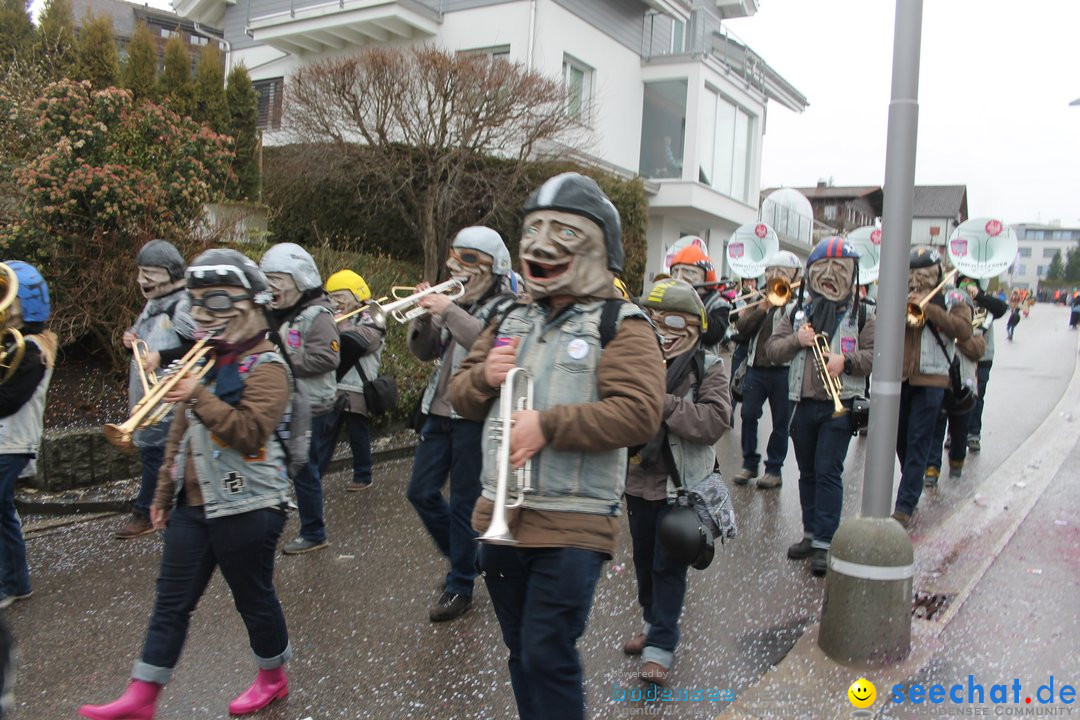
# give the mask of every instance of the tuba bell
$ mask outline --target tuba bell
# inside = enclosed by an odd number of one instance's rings
[[[726,260],[733,274],[741,278],[757,278],[763,275],[771,257],[779,251],[779,238],[774,230],[763,222],[753,222],[738,227],[727,243]]]
[[[0,384],[7,382],[14,374],[18,368],[25,354],[25,340],[21,332],[17,328],[10,327],[3,330],[0,336]],[[18,286],[18,279],[13,269],[6,264],[0,263],[0,327],[6,324],[9,316],[9,311],[17,298]]]
[[[514,367],[508,372],[500,391],[498,420],[492,429],[492,438],[497,444],[497,474],[494,506],[488,530],[477,539],[490,544],[515,545],[516,541],[509,530],[506,511],[521,506],[527,493],[531,491],[531,459],[515,471],[518,498],[512,502],[508,502],[510,475],[510,436],[513,424],[512,416],[515,411],[532,409],[533,399],[533,381],[524,368]]]

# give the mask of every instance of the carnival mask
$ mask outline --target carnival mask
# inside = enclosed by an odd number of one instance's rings
[[[495,278],[492,272],[493,259],[489,254],[470,248],[451,248],[449,256],[446,262],[446,266],[451,276],[459,280],[464,284],[465,293],[456,301],[463,305],[474,303],[484,296],[491,288]]]
[[[334,307],[335,313],[339,315],[357,309],[360,305],[355,296],[351,290],[337,290],[329,293],[329,298]]]
[[[928,267],[909,269],[909,292],[922,294],[926,294],[940,283],[941,279],[941,272],[940,265],[935,264]]]
[[[683,281],[693,286],[704,284],[706,277],[706,273],[705,269],[695,265],[678,264],[671,267],[670,274],[672,278]]]
[[[675,311],[665,311],[647,308],[649,314],[661,337],[661,347],[665,359],[670,359],[679,356],[697,346],[700,335],[700,318],[691,314]]]
[[[137,282],[144,298],[149,299],[161,297],[185,285],[183,279],[173,280],[166,268],[153,266],[138,266]]]
[[[523,273],[529,294],[535,299],[561,295],[608,298],[617,297],[613,275],[607,266],[607,254],[603,230],[597,223],[581,215],[544,208],[528,214],[525,219],[520,252]]]
[[[247,340],[267,329],[265,314],[258,308],[244,289],[234,286],[209,286],[189,289],[192,302],[191,315],[197,326],[199,336],[214,335],[214,344],[235,344]]]
[[[300,299],[301,293],[292,275],[285,273],[270,272],[265,274],[273,294],[273,299],[270,304],[271,309],[280,310],[293,307]]]
[[[849,297],[853,287],[856,260],[852,258],[826,258],[813,263],[808,267],[807,274],[810,290],[830,301],[837,302]]]

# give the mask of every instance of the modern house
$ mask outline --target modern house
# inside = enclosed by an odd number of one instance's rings
[[[1017,257],[1008,275],[1008,283],[1013,288],[1036,291],[1040,281],[1046,278],[1051,263],[1055,255],[1060,253],[1062,263],[1065,262],[1069,251],[1077,248],[1080,241],[1080,227],[1067,228],[1057,224],[1021,223],[1012,226],[1017,235],[1018,243]]]
[[[97,17],[111,17],[118,51],[122,59],[126,56],[127,47],[137,22],[145,23],[154,39],[160,66],[167,41],[175,35],[179,35],[188,44],[193,64],[197,62],[200,50],[213,43],[225,50],[219,26],[204,26],[173,13],[155,8],[145,4],[115,0],[71,0],[72,16],[78,32],[84,18],[89,15]]]
[[[727,19],[755,14],[758,0],[298,0],[172,0],[177,13],[194,21],[223,29],[232,64],[243,62],[260,94],[267,142],[282,142],[281,96],[288,92],[289,74],[311,60],[349,53],[371,44],[407,45],[429,43],[454,51],[485,52],[564,80],[568,112],[593,131],[590,160],[607,169],[646,178],[650,200],[648,274],[659,271],[667,248],[683,235],[692,234],[706,238],[712,258],[723,258],[727,239],[738,226],[758,219],[761,155],[768,101],[797,112],[807,107],[807,99],[729,32]]]
[[[967,185],[941,185],[939,186],[915,186],[913,200],[912,243],[944,246],[955,229],[968,218]]]

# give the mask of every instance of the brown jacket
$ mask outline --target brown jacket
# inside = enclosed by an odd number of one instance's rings
[[[245,454],[255,454],[269,442],[273,441],[272,435],[288,404],[290,396],[289,381],[285,365],[275,362],[266,362],[257,366],[245,377],[243,398],[234,406],[222,401],[205,385],[199,384],[186,405],[221,442]],[[173,463],[188,425],[186,413],[178,408],[169,432],[152,507],[167,510],[172,507],[175,490]],[[201,506],[203,501],[190,452],[182,475],[188,506]],[[249,350],[248,355],[276,350],[276,346],[265,340]]]
[[[829,397],[816,366],[813,353],[799,343],[798,337],[793,329],[790,313],[785,313],[776,330],[769,338],[764,348],[770,362],[780,365],[801,361],[805,363],[800,397],[826,401]],[[871,372],[873,360],[876,317],[874,313],[867,312],[865,322],[858,335],[858,351],[844,354],[845,360],[850,360],[851,374],[859,376],[868,376]],[[795,357],[802,354],[802,361]]]
[[[922,341],[936,343],[934,336],[927,330],[924,334],[924,328],[907,326],[905,330],[902,380],[908,381],[911,386],[936,387],[947,388],[950,382],[948,373],[930,375],[921,373],[919,367]],[[949,311],[935,303],[929,303],[925,309],[926,324],[937,328],[938,333],[947,348],[949,337],[963,343],[972,337],[972,310],[965,302],[956,302]]]
[[[617,332],[604,350],[597,369],[596,380],[600,400],[596,402],[560,405],[540,411],[540,424],[547,443],[556,449],[594,452],[643,444],[655,435],[659,427],[664,406],[666,370],[652,327],[640,318],[628,318],[621,323]],[[520,547],[577,547],[614,555],[619,527],[617,517],[582,513],[523,510],[514,519],[510,527]],[[485,360],[494,343],[494,326],[488,326],[480,335],[451,380],[450,397],[454,408],[462,417],[483,422],[491,404],[499,396],[499,389],[489,386],[484,377]],[[481,497],[476,503],[472,524],[479,533],[485,531],[490,520],[491,503]]]

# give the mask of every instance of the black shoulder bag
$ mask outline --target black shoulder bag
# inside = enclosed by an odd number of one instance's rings
[[[936,328],[931,323],[929,327],[936,341],[950,363],[949,370],[950,383],[946,390],[942,407],[947,413],[960,415],[972,411],[977,401],[977,395],[971,387],[964,383],[961,374],[959,354],[950,355]]]

